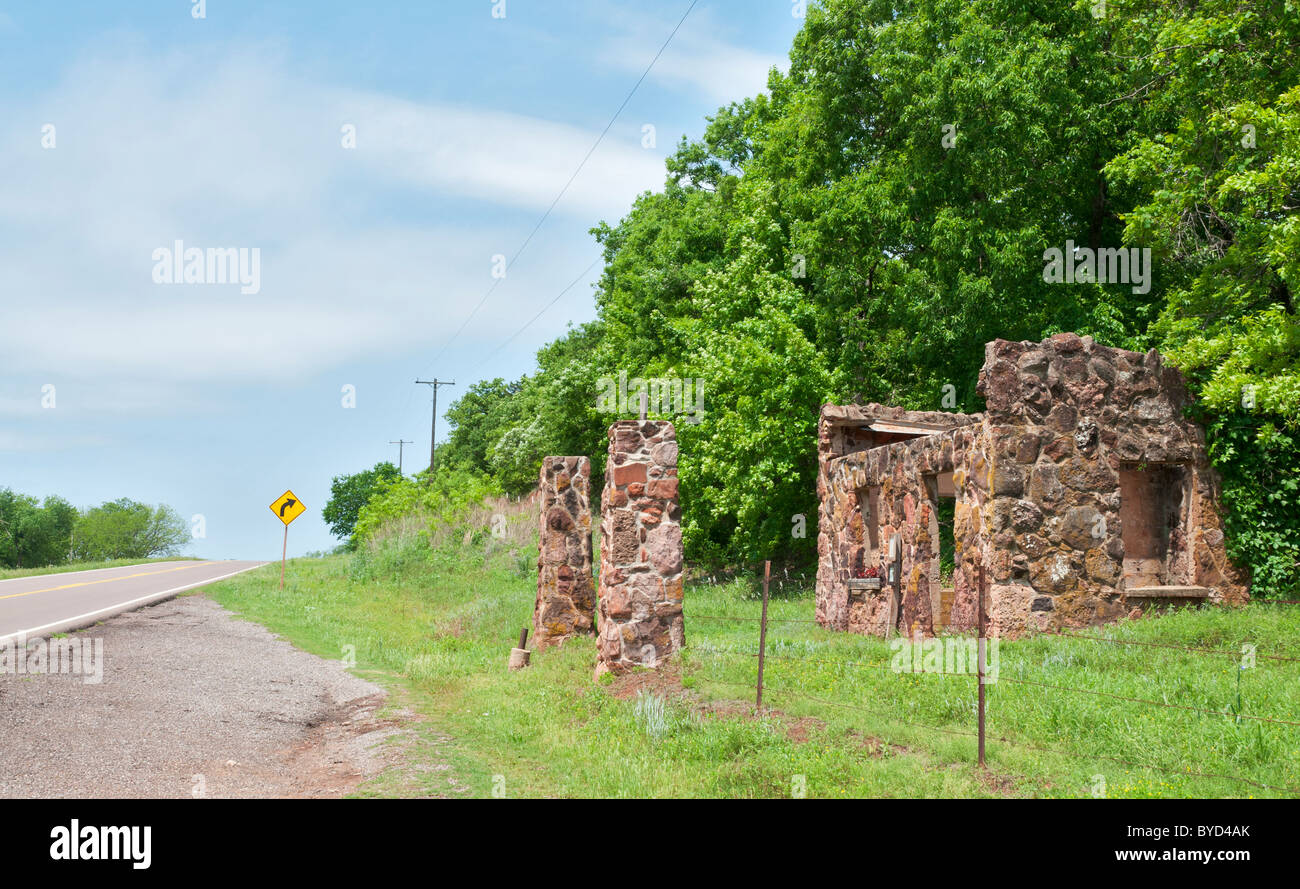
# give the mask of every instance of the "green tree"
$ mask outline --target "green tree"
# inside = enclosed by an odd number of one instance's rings
[[[1142,118],[1129,147],[1108,163],[1109,177],[1141,197],[1125,218],[1127,243],[1152,249],[1168,282],[1163,308],[1151,330],[1155,343],[1184,372],[1197,395],[1196,416],[1207,425],[1210,456],[1222,476],[1230,555],[1251,568],[1254,595],[1300,595],[1300,336],[1295,291],[1300,275],[1300,16],[1290,0],[1207,0],[1189,5],[1162,0],[1123,0],[1112,8],[1126,24],[1113,51],[1131,78],[1124,99],[1141,110]]]
[[[71,536],[71,555],[75,561],[96,561],[126,558],[150,558],[177,554],[191,539],[186,524],[172,508],[163,504],[153,506],[122,498],[84,511],[77,520]]]
[[[698,289],[704,317],[684,327],[692,347],[686,364],[703,387],[705,410],[701,424],[679,424],[678,437],[685,459],[680,461],[684,540],[697,558],[721,561],[792,557],[809,560],[815,551],[816,482],[816,426],[819,407],[837,387],[837,377],[810,338],[812,310],[790,279],[779,271],[780,257],[765,253],[757,241],[750,240],[724,271],[710,274]],[[795,519],[804,515],[803,536],[794,537]]]
[[[482,473],[488,471],[490,450],[514,421],[516,409],[515,399],[523,385],[523,381],[507,382],[501,378],[475,383],[446,410],[445,418],[451,428],[448,441],[436,450],[440,466],[462,468]]]
[[[697,142],[684,140],[668,163],[669,179],[663,194],[641,196],[619,224],[596,227],[607,263],[597,296],[603,335],[594,363],[601,371],[628,368],[630,375],[700,377],[710,392],[706,422],[680,431],[685,539],[691,557],[754,558],[764,553],[812,556],[811,538],[790,538],[792,516],[814,514],[815,421],[821,401],[870,399],[937,410],[945,384],[956,386],[962,407],[979,409],[973,387],[988,339],[1041,337],[1065,328],[1093,334],[1115,345],[1138,345],[1159,293],[1137,294],[1115,285],[1055,286],[1044,283],[1042,253],[1071,239],[1084,246],[1119,245],[1128,196],[1108,190],[1104,165],[1121,147],[1136,110],[1111,100],[1127,82],[1106,51],[1108,36],[1086,10],[1018,0],[924,0],[907,4],[829,0],[813,6],[791,52],[790,73],[770,75],[770,93],[720,109]],[[546,438],[550,430],[538,410],[514,445]]]
[[[0,563],[7,567],[22,567],[20,548],[20,528],[37,507],[38,502],[35,497],[19,494],[7,488],[0,490]]]
[[[390,462],[382,461],[372,468],[354,474],[335,476],[331,482],[331,497],[322,511],[322,516],[336,537],[346,540],[351,539],[361,510],[371,498],[402,477],[397,467]]]
[[[77,519],[77,511],[67,501],[55,496],[47,497],[43,503],[35,498],[4,489],[0,493],[0,564],[9,567],[36,567],[61,564],[69,558],[71,534]]]

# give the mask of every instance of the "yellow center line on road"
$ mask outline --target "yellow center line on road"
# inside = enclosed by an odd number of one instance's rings
[[[0,600],[22,597],[44,592],[54,591],[96,584],[112,582],[125,579],[166,573],[209,565],[214,562],[202,562],[158,571],[143,572],[90,581],[72,583],[13,594],[0,596]]]

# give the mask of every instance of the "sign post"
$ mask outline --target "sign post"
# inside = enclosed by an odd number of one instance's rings
[[[284,494],[275,500],[269,507],[284,524],[284,538],[282,550],[282,566],[280,584],[280,590],[284,587],[285,565],[287,554],[287,536],[289,524],[305,512],[306,508],[291,490],[287,490]]]

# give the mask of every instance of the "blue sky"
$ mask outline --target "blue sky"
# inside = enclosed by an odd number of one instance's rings
[[[695,138],[717,106],[762,90],[769,66],[782,66],[798,25],[791,0],[701,0],[548,221],[460,336],[433,362],[492,283],[492,256],[514,254],[690,3],[506,0],[504,18],[493,18],[494,1],[361,3],[208,1],[203,19],[193,18],[191,0],[0,4],[0,485],[35,495],[60,494],[81,507],[120,497],[172,504],[184,518],[202,514],[207,532],[188,551],[207,558],[275,558],[282,528],[266,507],[288,487],[309,507],[289,532],[290,555],[336,545],[319,516],[332,476],[398,457],[389,440],[405,438],[407,472],[428,464],[430,392],[414,378],[456,379],[439,397],[440,411],[474,380],[531,372],[537,347],[594,315],[592,288],[599,264],[535,324],[483,366],[484,359],[599,256],[589,228],[621,217],[637,193],[662,187],[664,158],[683,134]],[[156,284],[154,251],[180,240],[188,247],[259,249],[261,291],[246,295],[237,284]],[[345,126],[355,127],[356,148],[343,148]],[[343,407],[345,385],[355,387],[355,408]],[[655,127],[655,147],[642,146],[646,124]]]

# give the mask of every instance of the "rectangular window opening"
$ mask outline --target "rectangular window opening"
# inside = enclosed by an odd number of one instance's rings
[[[1123,574],[1125,589],[1135,589],[1183,585],[1189,583],[1190,567],[1186,529],[1190,502],[1189,474],[1186,466],[1175,464],[1141,464],[1124,465],[1119,470],[1121,537],[1124,551]]]

